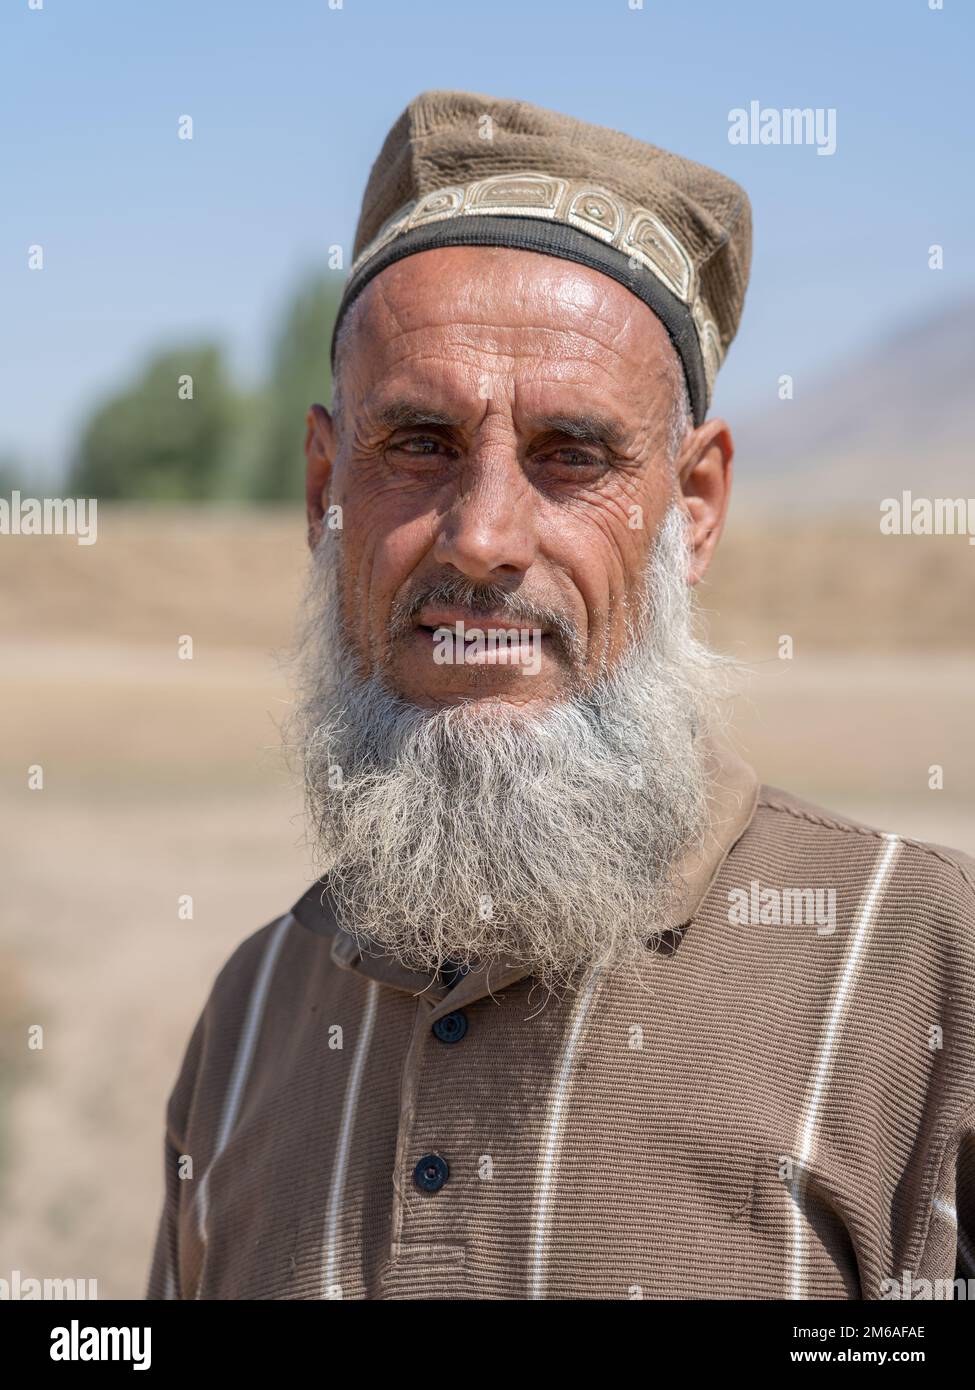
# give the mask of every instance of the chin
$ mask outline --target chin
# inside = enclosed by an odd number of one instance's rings
[[[474,724],[486,724],[503,721],[514,723],[538,718],[560,702],[562,698],[548,694],[516,699],[510,695],[493,692],[481,694],[468,693],[460,694],[452,692],[448,694],[423,694],[410,701],[419,707],[432,713],[449,710],[457,712],[453,715],[453,722],[470,722]]]

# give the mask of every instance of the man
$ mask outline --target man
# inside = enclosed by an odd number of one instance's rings
[[[723,176],[636,140],[517,102],[438,91],[417,97],[392,129],[369,179],[333,347],[337,398],[307,416],[308,511],[313,551],[292,736],[303,764],[311,834],[324,874],[292,909],[244,941],[217,977],[168,1104],[166,1196],[149,1283],[152,1298],[881,1298],[968,1274],[975,1214],[975,864],[962,855],[863,827],[766,786],[716,735],[726,665],[695,636],[690,594],[711,560],[728,507],[733,442],[726,422],[706,417],[714,376],[738,325],[750,262],[750,210],[744,193]]]

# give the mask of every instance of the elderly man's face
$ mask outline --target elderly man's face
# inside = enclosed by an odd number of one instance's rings
[[[628,644],[628,625],[659,524],[675,497],[690,515],[693,583],[703,574],[721,530],[727,499],[732,444],[721,420],[687,434],[676,461],[670,455],[676,356],[658,318],[625,288],[596,271],[551,257],[504,248],[457,248],[426,251],[398,262],[373,279],[355,306],[341,362],[342,418],[336,423],[318,406],[308,416],[308,501],[312,540],[317,540],[326,508],[341,506],[345,622],[365,675],[381,669],[394,690],[414,705],[436,707],[474,698],[519,704],[558,701],[612,667]],[[458,640],[446,648],[441,634],[461,621],[467,631],[510,632],[508,649],[480,651]],[[523,645],[513,632],[524,629],[542,633]],[[435,598],[444,583],[461,601]]]

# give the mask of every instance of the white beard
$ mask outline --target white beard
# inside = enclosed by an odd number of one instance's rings
[[[673,504],[658,535],[626,651],[610,670],[540,714],[492,699],[427,710],[408,703],[384,686],[381,671],[361,678],[340,618],[340,533],[326,531],[314,554],[298,654],[299,697],[290,732],[303,766],[310,836],[317,863],[328,879],[341,924],[372,952],[390,953],[407,968],[429,974],[449,960],[465,967],[504,956],[554,988],[601,964],[637,965],[670,922],[666,916],[682,886],[677,870],[685,852],[698,846],[707,828],[706,736],[718,713],[726,662],[695,638],[683,513]]]

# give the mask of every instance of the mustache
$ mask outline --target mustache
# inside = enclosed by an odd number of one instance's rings
[[[427,605],[454,605],[469,609],[475,617],[479,613],[501,616],[511,620],[512,626],[535,628],[547,628],[553,643],[572,664],[580,665],[584,654],[584,644],[577,624],[563,612],[531,600],[501,585],[470,580],[458,574],[445,576],[394,602],[390,609],[389,634],[393,642],[411,633],[417,614]]]

